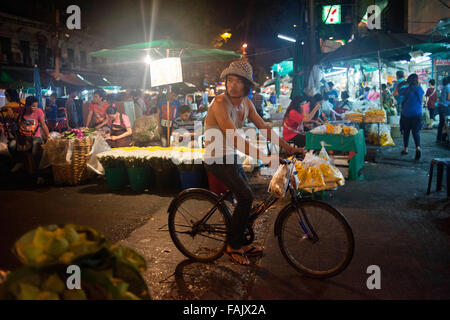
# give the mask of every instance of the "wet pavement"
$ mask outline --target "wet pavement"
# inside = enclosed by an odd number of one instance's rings
[[[417,162],[413,160],[413,151],[407,156],[400,156],[401,146],[396,138],[397,146],[382,148],[376,158],[377,163],[367,163],[362,172],[364,180],[348,181],[345,186],[336,191],[328,192],[324,200],[339,209],[345,216],[353,229],[355,240],[355,251],[353,259],[349,266],[342,274],[328,280],[316,280],[303,277],[286,262],[279,251],[277,240],[273,237],[273,224],[284,200],[263,215],[256,223],[256,244],[266,246],[263,258],[253,258],[250,267],[235,265],[225,256],[210,264],[188,261],[174,246],[167,231],[167,209],[174,194],[137,194],[126,190],[120,193],[110,193],[102,179],[83,186],[67,187],[36,187],[4,186],[0,192],[0,233],[2,237],[0,244],[0,269],[8,269],[18,266],[9,249],[16,238],[35,226],[53,223],[74,223],[90,225],[105,233],[109,239],[134,248],[146,257],[149,267],[144,276],[154,299],[408,299],[450,299],[450,202],[446,197],[445,189],[436,194],[434,181],[431,195],[426,195],[429,163],[433,157],[450,157],[450,148],[434,144],[435,131],[422,131],[423,158]],[[381,271],[381,290],[371,290],[367,289],[367,266],[378,265]],[[267,181],[251,178],[257,199],[262,199],[266,193]]]

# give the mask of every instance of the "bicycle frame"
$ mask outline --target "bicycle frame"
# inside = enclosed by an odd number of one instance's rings
[[[305,212],[303,208],[299,209],[298,203],[302,201],[301,197],[295,189],[296,189],[292,184],[291,178],[286,190],[290,192],[291,200],[289,204],[283,208],[280,212],[286,209],[290,206],[293,206],[296,210],[297,215],[299,223],[301,227],[307,236],[308,239],[314,242],[318,241],[318,237],[310,223]],[[258,218],[271,207],[280,199],[273,196],[274,195],[269,195],[268,197],[254,206],[252,208],[250,212],[248,226],[252,227],[255,220]],[[214,206],[211,209],[198,223],[197,225],[200,225],[206,223],[218,207],[220,203],[223,203],[226,198],[232,195],[232,193],[229,189],[228,191],[221,195]]]

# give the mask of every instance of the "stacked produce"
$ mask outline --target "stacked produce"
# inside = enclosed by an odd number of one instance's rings
[[[98,299],[149,299],[148,289],[140,273],[146,269],[146,262],[142,257],[131,249],[116,245],[111,245],[102,234],[91,228],[77,225],[68,224],[63,226],[52,225],[45,227],[39,227],[23,235],[14,245],[13,251],[24,266],[8,274],[5,282],[0,284],[0,299],[37,300],[75,300]],[[67,287],[68,269],[72,265],[79,266],[81,273],[81,288],[74,289]]]
[[[364,121],[368,123],[384,123],[386,118],[386,113],[384,109],[375,108],[371,107],[365,112],[365,116]]]
[[[342,131],[342,127],[339,125],[334,125],[328,124],[326,129],[326,133],[329,134],[340,134]]]
[[[358,132],[359,131],[355,128],[350,126],[346,126],[343,128],[343,132],[345,135],[352,136],[356,135]]]
[[[355,111],[351,111],[344,114],[345,120],[348,120],[352,122],[356,122],[360,123],[364,121],[363,120],[364,117],[362,112]]]
[[[358,131],[355,127],[343,125],[342,124],[338,125],[326,124],[328,125],[324,125],[314,128],[311,132],[311,133],[318,134],[337,134],[335,135],[343,134],[349,136],[357,135]]]

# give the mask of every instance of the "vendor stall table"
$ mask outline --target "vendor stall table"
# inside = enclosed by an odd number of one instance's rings
[[[328,150],[349,152],[349,172],[348,176],[349,180],[357,180],[359,171],[364,165],[365,156],[367,152],[363,130],[359,130],[357,135],[352,136],[325,134],[314,134],[310,132],[306,132],[306,149],[312,150],[313,149],[319,150],[322,148],[321,141],[325,141],[325,148]]]

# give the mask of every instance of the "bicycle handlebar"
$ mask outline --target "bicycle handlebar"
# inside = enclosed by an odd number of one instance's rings
[[[293,163],[293,161],[292,160],[284,159],[280,158],[280,164],[285,164],[287,165]],[[304,159],[298,157],[303,155],[299,153],[297,153],[293,155],[294,157],[295,158],[299,158],[297,159],[302,160]]]

